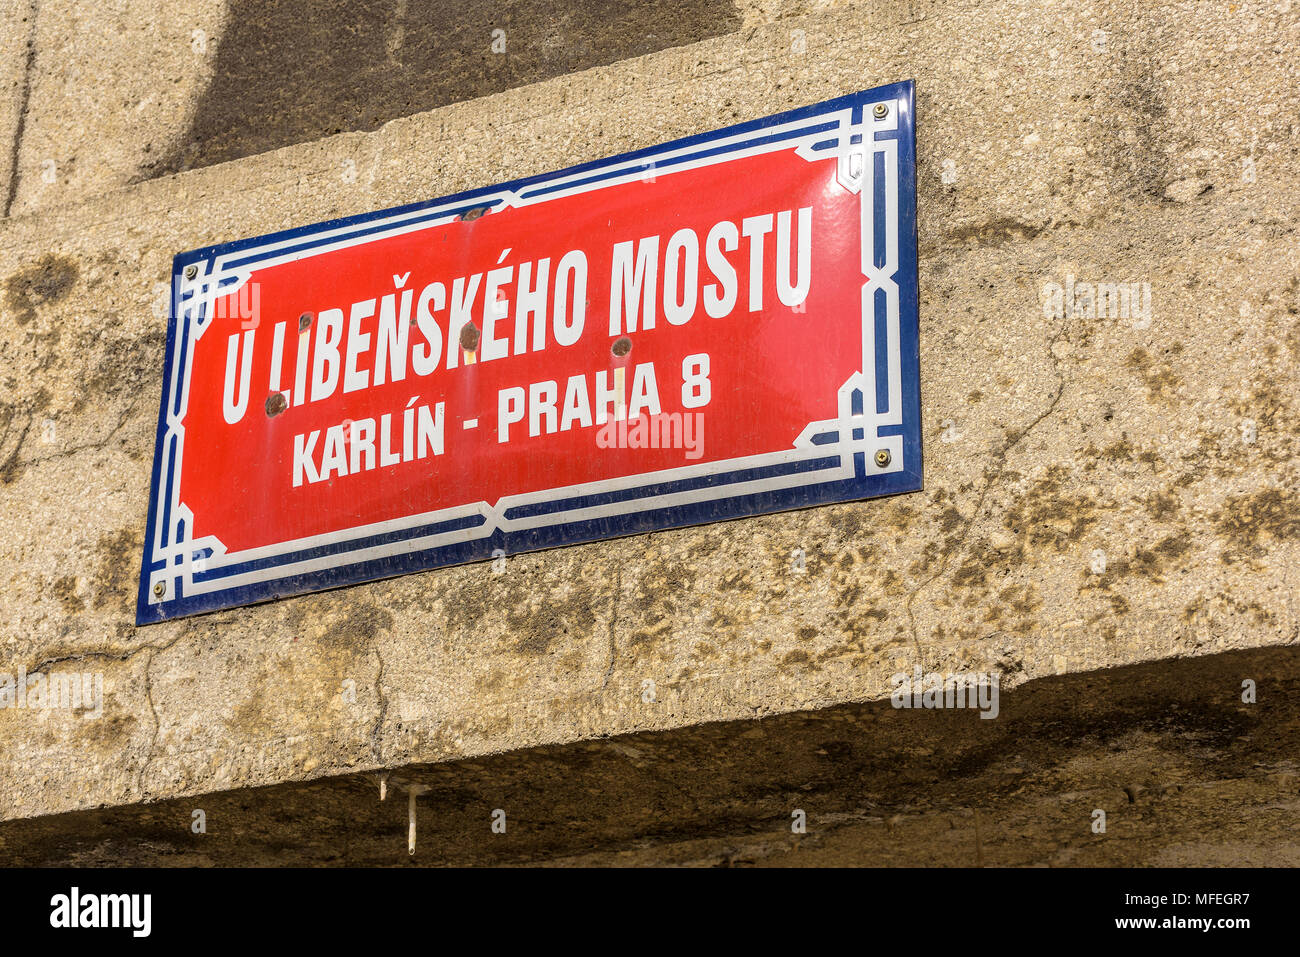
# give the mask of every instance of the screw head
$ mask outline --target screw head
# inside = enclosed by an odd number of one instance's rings
[[[873,111],[874,116],[878,119],[884,119],[888,114],[888,105],[884,103],[879,103],[874,106]]]
[[[184,274],[186,279],[193,279],[197,274],[197,266],[193,265],[190,265],[185,268]]]
[[[888,466],[891,460],[891,452],[887,449],[879,449],[874,456],[874,460],[877,466],[881,468]]]
[[[153,587],[153,592],[155,596],[159,598],[163,597],[166,592],[166,586],[164,582],[158,581]]]

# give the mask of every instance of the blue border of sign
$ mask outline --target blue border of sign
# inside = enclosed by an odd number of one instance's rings
[[[174,257],[164,370],[136,619],[138,625],[490,558],[496,550],[509,554],[808,507],[920,490],[923,486],[919,375],[919,293],[917,251],[914,82],[910,80],[840,97],[810,106],[548,173],[426,201],[188,251]],[[880,430],[902,436],[904,470],[870,475],[863,454],[856,453],[853,478],[648,510],[587,521],[574,521],[513,531],[498,530],[479,539],[194,595],[177,594],[161,602],[150,602],[150,577],[166,567],[167,559],[152,559],[159,512],[160,481],[170,448],[165,440],[177,349],[185,348],[178,316],[182,275],[187,267],[232,252],[301,237],[307,247],[318,234],[399,214],[463,203],[465,209],[475,208],[477,200],[508,188],[520,194],[563,177],[591,170],[594,179],[614,165],[644,159],[646,168],[668,152],[850,108],[857,114],[883,100],[906,102],[897,124],[899,244],[897,270],[902,424]],[[267,565],[288,564],[384,541],[382,537],[314,548],[250,564]],[[731,484],[739,472],[661,484],[657,491],[671,492],[707,484]],[[419,531],[427,532],[483,524],[480,516],[469,516]],[[606,492],[583,497],[585,506],[613,502],[623,492]],[[791,464],[796,468],[817,466],[815,461]]]

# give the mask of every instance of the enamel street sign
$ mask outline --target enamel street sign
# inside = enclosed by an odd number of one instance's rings
[[[196,250],[175,257],[163,385],[137,617],[143,623],[533,549],[921,489],[913,87],[909,81],[557,172],[431,201]]]

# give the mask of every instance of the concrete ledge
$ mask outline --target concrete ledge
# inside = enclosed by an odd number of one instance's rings
[[[503,864],[701,866],[1295,866],[1300,860],[1294,837],[1300,734],[1300,650],[1272,648],[1037,679],[1002,696],[999,720],[983,720],[973,711],[908,711],[878,702],[528,749],[497,756],[399,768],[389,775],[382,804],[376,774],[357,774],[0,824],[0,854],[11,863],[28,866],[466,866]],[[416,801],[416,855],[407,850],[408,788],[425,788]],[[1239,694],[1242,675],[1258,677],[1257,703],[1245,704]],[[802,811],[804,832],[793,830]]]

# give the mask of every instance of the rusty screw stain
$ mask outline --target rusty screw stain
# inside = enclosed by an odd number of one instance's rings
[[[309,312],[304,312],[299,317],[299,326],[300,332],[307,330],[311,325],[314,320],[313,314]]]
[[[478,328],[472,324],[468,324],[462,328],[460,336],[460,345],[465,351],[472,352],[476,352],[480,338],[480,332]]]
[[[162,582],[157,582],[152,589],[155,596],[161,598],[166,593],[166,585]]]
[[[622,336],[613,343],[611,349],[612,354],[617,357],[624,357],[630,353],[632,346],[630,338],[626,336]]]
[[[188,279],[193,279],[197,274],[197,268],[194,264],[186,267],[184,275]]]
[[[876,119],[884,119],[888,114],[888,106],[884,103],[879,103],[874,106],[873,112]]]
[[[468,210],[461,214],[462,221],[472,221],[476,220],[482,216],[488,211],[488,207],[476,207]]]
[[[283,393],[276,392],[269,395],[265,403],[265,409],[268,417],[273,417],[281,413],[286,410],[288,406],[288,402]]]
[[[874,460],[878,467],[883,468],[889,465],[892,457],[888,449],[880,449],[875,453]]]

